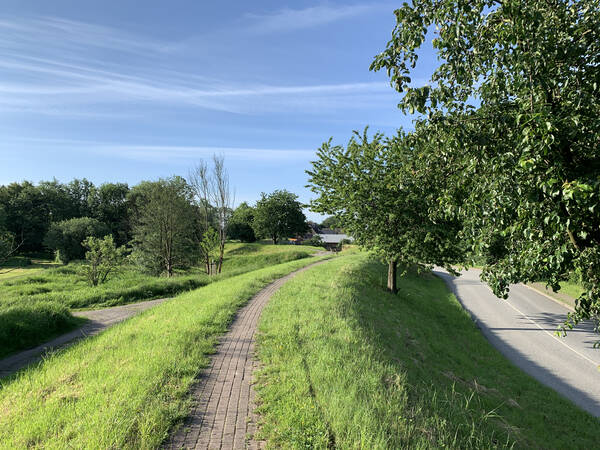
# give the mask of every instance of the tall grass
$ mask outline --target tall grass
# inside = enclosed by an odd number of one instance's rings
[[[367,448],[371,449],[428,448],[596,448],[599,421],[516,368],[488,343],[441,280],[431,276],[408,275],[399,279],[400,294],[393,295],[384,290],[386,268],[362,255],[350,255],[300,275],[278,291],[262,313],[257,351],[263,366],[257,387],[262,421],[261,434],[273,448]]]
[[[66,266],[45,270],[39,274],[0,282],[0,357],[40,344],[56,335],[69,331],[82,322],[70,314],[69,309],[107,307],[144,300],[173,296],[226,278],[273,265],[309,257],[315,249],[301,249],[292,247],[250,244],[228,244],[222,274],[210,277],[197,268],[193,268],[172,278],[154,277],[143,273],[133,266],[125,266],[106,283],[95,287],[89,286],[79,263],[72,263]]]
[[[278,265],[217,282],[177,297],[109,329],[103,333],[79,343],[9,380],[2,381],[0,393],[0,447],[7,448],[41,447],[48,448],[156,448],[168,437],[169,431],[187,415],[190,407],[189,388],[199,370],[207,364],[220,335],[224,333],[239,307],[268,283],[317,259],[311,258]]]

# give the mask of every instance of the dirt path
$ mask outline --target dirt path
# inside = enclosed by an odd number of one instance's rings
[[[79,339],[96,334],[108,327],[124,320],[138,313],[163,302],[168,299],[159,299],[97,310],[83,311],[73,312],[74,316],[86,318],[90,320],[82,327],[58,337],[37,347],[21,352],[0,360],[0,377],[4,377],[12,374],[24,367],[40,360],[50,351],[58,349],[70,344]]]
[[[262,310],[275,292],[291,278],[299,273],[326,261],[320,261],[292,273],[270,284],[251,299],[248,304],[239,311],[228,333],[221,339],[216,353],[212,358],[210,366],[199,375],[197,383],[192,389],[194,403],[190,416],[182,428],[171,438],[166,447],[172,449],[188,448],[203,449],[229,449],[260,448],[261,444],[253,440],[252,436],[256,430],[256,419],[253,414],[254,406],[254,392],[252,386],[252,374],[256,367],[254,356],[254,337]]]

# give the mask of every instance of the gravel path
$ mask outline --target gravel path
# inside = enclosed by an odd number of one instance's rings
[[[325,261],[321,261],[310,265],[292,273],[270,284],[251,299],[248,304],[239,311],[229,331],[221,340],[208,368],[199,375],[196,385],[192,389],[192,395],[195,401],[190,416],[184,425],[171,439],[166,447],[173,449],[185,448],[206,449],[228,449],[261,448],[261,443],[251,439],[256,429],[256,418],[253,413],[254,407],[254,391],[252,387],[252,376],[257,364],[254,358],[254,337],[262,310],[275,292],[291,278],[301,272]]]
[[[24,367],[40,360],[49,352],[66,346],[79,339],[96,334],[108,327],[124,320],[138,313],[163,302],[168,299],[163,299],[154,300],[130,304],[97,310],[81,311],[73,312],[74,316],[86,318],[90,320],[82,327],[58,337],[37,347],[21,352],[0,360],[0,377],[4,377],[12,374]]]

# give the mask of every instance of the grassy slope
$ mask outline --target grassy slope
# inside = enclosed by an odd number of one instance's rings
[[[155,277],[144,274],[132,266],[127,266],[109,278],[107,282],[97,287],[89,287],[85,277],[81,274],[77,262],[59,268],[46,270],[43,274],[0,282],[3,295],[0,299],[0,306],[39,301],[55,301],[71,308],[107,307],[143,299],[149,299],[171,295],[205,285],[216,279],[207,277],[200,269],[193,269],[173,278]],[[301,248],[289,246],[279,246],[248,244],[229,244],[225,257],[223,272],[217,279],[308,256],[316,250],[315,248]]]
[[[431,277],[406,276],[399,280],[400,295],[385,293],[385,267],[367,260],[363,254],[340,258],[320,268],[303,274],[286,284],[275,296],[263,312],[258,347],[259,357],[264,365],[258,384],[263,436],[272,447],[303,448],[324,448],[333,444],[340,448],[481,448],[504,447],[563,448],[594,448],[597,444],[599,421],[516,368],[488,343],[441,280]]]
[[[59,264],[48,259],[38,258],[14,257],[0,266],[0,281],[8,280],[36,274],[41,272],[46,269],[57,267]]]
[[[224,280],[182,295],[147,311],[98,335],[77,344],[10,380],[2,382],[0,393],[0,448],[17,448],[32,446],[51,448],[155,448],[168,436],[169,429],[186,415],[190,406],[188,389],[198,371],[208,363],[208,355],[213,352],[219,335],[223,334],[238,308],[269,282],[318,259],[310,258],[278,265]]]
[[[81,325],[82,320],[72,317],[68,308],[105,307],[131,302],[175,295],[219,280],[272,265],[308,257],[316,248],[297,248],[289,246],[275,246],[251,244],[229,244],[222,274],[217,276],[209,277],[197,269],[173,278],[163,278],[146,275],[131,267],[126,267],[104,284],[97,287],[90,287],[87,283],[85,277],[78,273],[78,265],[72,264],[54,269],[46,269],[43,274],[9,280],[0,284],[0,358],[17,351],[36,346]]]

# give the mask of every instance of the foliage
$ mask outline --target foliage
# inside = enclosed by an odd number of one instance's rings
[[[133,230],[134,238],[133,245],[134,249],[133,254],[135,260],[150,273],[156,275],[163,273],[169,277],[173,276],[175,269],[187,267],[193,263],[197,257],[198,241],[194,234],[197,217],[195,208],[191,205],[192,193],[189,186],[182,177],[173,177],[168,179],[163,179],[153,182],[144,182],[137,186],[137,213]]]
[[[336,216],[330,216],[325,219],[324,219],[320,225],[320,227],[330,229],[340,228],[339,220]]]
[[[265,308],[260,319],[257,347],[261,370],[257,377],[258,410],[262,425],[259,438],[265,440],[268,448],[411,449],[443,448],[588,448],[597,446],[597,419],[581,410],[549,387],[544,386],[517,368],[493,348],[441,280],[431,276],[408,273],[399,279],[400,294],[394,295],[384,292],[385,267],[362,254],[339,258],[299,275],[281,288]]]
[[[202,240],[200,244],[201,253],[207,257],[209,262],[208,271],[209,275],[213,274],[213,265],[219,257],[220,253],[220,242],[221,242],[219,234],[215,229],[211,227],[203,234]],[[218,269],[214,271],[218,274]]]
[[[227,234],[230,239],[239,240],[243,242],[253,242],[257,240],[252,226],[254,219],[254,209],[245,202],[242,202],[233,212],[227,228]]]
[[[270,194],[261,193],[261,199],[256,203],[255,208],[253,227],[256,235],[261,237],[270,238],[275,245],[280,239],[291,236],[294,236],[307,230],[306,218],[302,210],[302,206],[298,201],[298,196],[286,190],[277,190]]]
[[[331,141],[324,144],[317,153],[318,160],[313,162],[313,169],[309,171],[309,188],[319,196],[311,202],[311,209],[322,213],[335,214],[343,226],[360,246],[376,252],[389,263],[388,288],[395,292],[396,263],[406,266],[435,264],[448,267],[462,258],[462,250],[456,237],[461,225],[455,219],[445,217],[436,206],[440,188],[431,176],[433,168],[427,164],[422,156],[426,151],[417,140],[400,132],[396,138],[386,139],[380,134],[376,134],[370,142],[366,131],[360,136],[357,132],[345,148],[331,145]]]
[[[124,257],[127,250],[123,247],[116,248],[112,234],[108,235],[101,239],[91,236],[83,241],[83,246],[88,249],[85,255],[87,263],[84,267],[84,272],[91,286],[96,286],[105,282],[111,272],[114,272],[124,261]]]
[[[92,215],[99,220],[108,225],[115,240],[116,245],[126,245],[131,238],[131,225],[130,221],[128,196],[130,189],[126,183],[105,183],[92,190],[93,194],[89,201]]]
[[[310,245],[318,247],[323,247],[325,246],[323,241],[321,237],[317,234],[315,235],[314,235],[307,241],[306,241],[308,245]]]
[[[483,275],[497,295],[505,297],[510,283],[543,280],[556,290],[572,271],[582,272],[586,291],[578,300],[574,322],[600,314],[600,156],[598,152],[600,128],[600,5],[596,0],[539,2],[531,0],[518,2],[416,0],[396,10],[397,23],[387,47],[373,62],[372,69],[386,69],[393,85],[403,93],[400,105],[405,111],[427,114],[428,125],[423,117],[417,126],[428,130],[423,135],[438,141],[438,152],[447,162],[446,167],[451,176],[447,193],[442,197],[448,208],[458,210],[465,223],[464,237],[476,253],[483,253],[502,239],[505,247],[496,258],[484,267]],[[412,86],[410,77],[428,32],[435,29],[433,43],[442,64],[432,73],[430,86]]]
[[[191,408],[191,400],[187,394],[199,370],[206,366],[222,334],[226,332],[238,309],[269,283],[316,260],[305,259],[264,269],[212,284],[150,309],[94,337],[82,341],[61,352],[49,356],[40,364],[11,379],[3,380],[0,392],[0,402],[3,406],[0,442],[6,448],[22,448],[34,442],[39,448],[117,448],[122,449],[159,448],[171,429],[185,418]]]
[[[62,221],[51,224],[50,228],[44,240],[44,245],[50,249],[59,252],[61,262],[65,264],[72,260],[83,259],[85,255],[85,250],[82,243],[87,237],[101,237],[107,235],[110,231],[106,225],[93,218],[85,217],[81,217]]]
[[[68,183],[60,183],[55,179],[51,181],[42,181],[36,185],[27,181],[0,186],[0,208],[5,210],[7,231],[17,237],[19,241],[23,240],[21,251],[32,252],[44,252],[43,240],[52,223],[80,217],[91,217],[107,224],[119,244],[124,244],[130,238],[129,207],[126,199],[129,189],[125,183],[105,183],[98,187],[86,179],[75,179]]]
[[[47,301],[27,303],[14,305],[7,308],[0,308],[0,358],[16,351],[22,350],[36,346],[51,339],[56,336],[67,332],[82,324],[84,320],[72,316],[67,307],[57,302]]]

